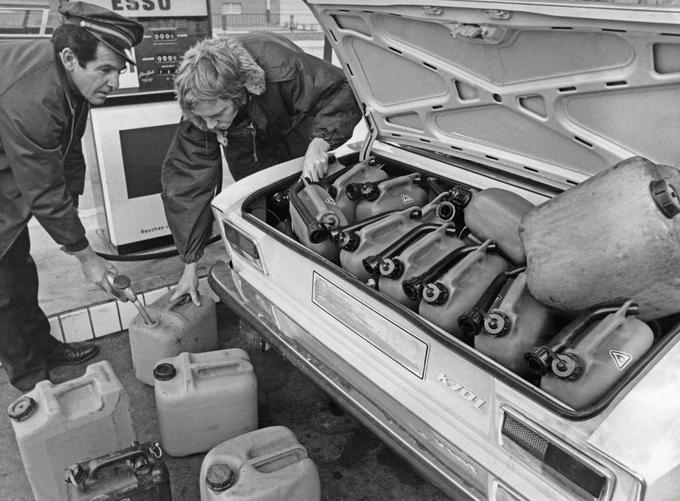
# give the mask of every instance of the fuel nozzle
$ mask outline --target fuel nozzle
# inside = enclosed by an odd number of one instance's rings
[[[110,285],[112,290],[111,293],[117,299],[122,302],[131,302],[137,309],[145,324],[148,325],[152,325],[156,323],[151,317],[144,307],[139,301],[136,295],[131,288],[131,282],[128,276],[116,274],[110,272],[106,274],[106,279]]]

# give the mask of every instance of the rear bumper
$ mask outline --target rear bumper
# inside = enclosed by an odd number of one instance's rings
[[[455,448],[424,421],[412,413],[401,403],[380,389],[339,357],[327,349],[305,330],[263,296],[242,281],[240,288],[236,283],[234,274],[228,264],[220,261],[211,268],[208,278],[209,284],[220,299],[235,313],[246,322],[274,348],[391,448],[405,459],[423,476],[449,496],[457,500],[486,499],[486,495],[469,486],[455,470],[465,459],[465,454],[460,450],[460,456],[455,455]],[[438,442],[439,447],[446,444],[449,462],[445,456],[436,453],[436,448],[422,438],[427,436],[429,441]]]

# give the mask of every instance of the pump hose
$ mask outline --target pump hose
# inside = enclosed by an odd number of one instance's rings
[[[160,259],[177,256],[179,253],[176,247],[171,250],[140,254],[119,255],[109,254],[101,252],[94,252],[99,256],[109,261],[118,261],[122,262],[139,261]],[[220,235],[214,235],[206,241],[206,246],[211,244],[220,239]]]

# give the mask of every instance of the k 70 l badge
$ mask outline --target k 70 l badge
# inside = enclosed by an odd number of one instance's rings
[[[436,376],[436,380],[446,385],[450,389],[472,404],[475,409],[482,411],[486,401],[464,386],[455,380],[442,373]]]

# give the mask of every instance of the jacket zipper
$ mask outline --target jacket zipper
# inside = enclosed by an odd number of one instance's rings
[[[257,150],[256,137],[256,130],[252,122],[252,120],[247,127],[251,135],[252,139],[253,154],[253,158],[254,162],[258,162]]]

